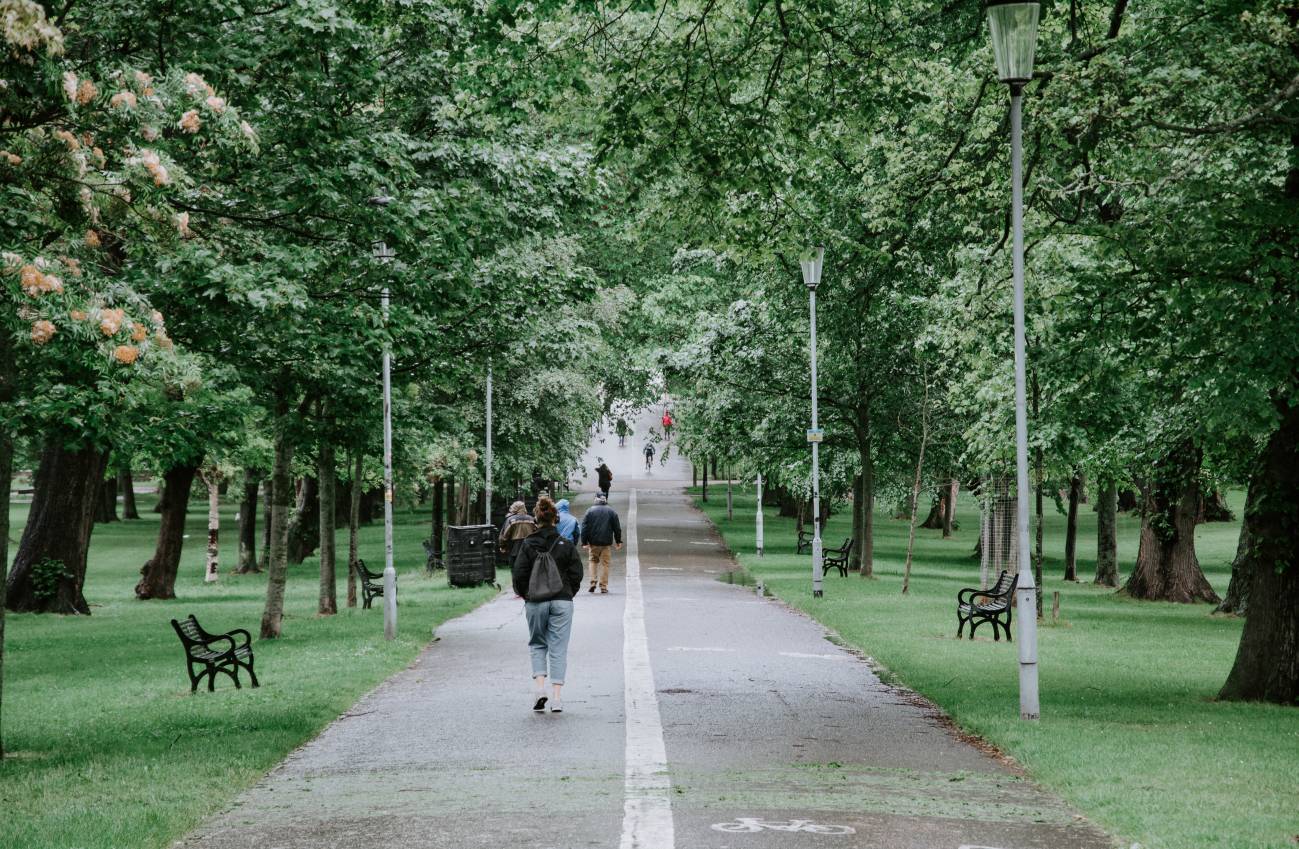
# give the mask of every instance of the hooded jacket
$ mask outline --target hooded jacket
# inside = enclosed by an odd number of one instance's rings
[[[512,565],[512,582],[514,591],[526,601],[528,588],[533,566],[539,553],[553,546],[552,554],[558,567],[564,587],[563,591],[555,600],[571,600],[580,587],[584,574],[582,560],[575,545],[560,536],[554,526],[545,526],[524,540]]]
[[[576,545],[581,545],[581,532],[578,520],[570,513],[570,503],[568,499],[562,499],[556,503],[558,514],[558,521],[556,527],[559,534]]]

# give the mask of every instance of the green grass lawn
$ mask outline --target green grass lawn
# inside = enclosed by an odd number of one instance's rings
[[[290,568],[282,639],[254,642],[260,689],[235,690],[226,675],[218,678],[216,693],[189,693],[181,646],[168,621],[193,612],[210,632],[242,627],[257,635],[265,592],[265,575],[228,575],[235,556],[236,527],[231,507],[223,514],[222,571],[219,583],[206,585],[202,581],[206,536],[206,504],[194,501],[175,602],[136,602],[131,594],[141,565],[152,553],[158,517],[145,511],[143,520],[96,526],[93,538],[85,594],[93,609],[90,617],[11,615],[8,621],[4,697],[4,733],[11,757],[0,763],[0,845],[6,849],[140,849],[166,846],[249,785],[386,677],[406,666],[430,640],[432,628],[495,595],[493,588],[450,589],[443,573],[425,579],[420,540],[428,535],[425,514],[398,513],[395,543],[400,584],[399,639],[383,641],[380,602],[371,610],[351,609],[332,617],[317,617],[318,560]],[[382,523],[362,528],[361,554],[371,565],[382,562]],[[346,530],[340,533],[340,605],[345,603]],[[13,510],[16,537],[26,517],[26,506]]]
[[[1042,720],[1034,724],[1018,720],[1017,649],[994,641],[986,625],[975,642],[956,640],[955,598],[958,588],[978,584],[979,562],[972,555],[978,529],[977,508],[969,498],[959,502],[957,517],[966,527],[945,540],[938,531],[918,530],[910,595],[900,595],[908,522],[876,516],[875,580],[827,575],[824,599],[811,599],[810,556],[795,554],[794,521],[766,510],[766,557],[754,556],[754,498],[736,497],[735,519],[726,520],[725,495],[715,487],[709,503],[701,504],[742,564],[782,599],[817,619],[877,662],[886,675],[935,701],[964,729],[989,741],[1123,842],[1153,849],[1281,849],[1299,842],[1299,711],[1274,705],[1221,703],[1213,701],[1234,660],[1242,621],[1210,614],[1211,607],[1132,601],[1086,582],[1094,575],[1095,513],[1085,506],[1080,513],[1079,572],[1085,583],[1063,582],[1064,519],[1047,503],[1045,577],[1047,621],[1039,631]],[[1216,590],[1225,591],[1239,528],[1238,523],[1214,523],[1197,528],[1198,556]],[[1138,524],[1132,516],[1119,517],[1121,578],[1135,560]],[[834,546],[851,534],[849,515],[831,518],[824,536]],[[1061,592],[1060,622],[1050,623],[1050,593]],[[1239,516],[1243,499],[1238,492],[1230,503]]]

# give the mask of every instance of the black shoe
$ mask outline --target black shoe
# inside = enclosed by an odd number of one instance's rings
[[[548,698],[543,695],[537,697],[532,708],[534,712],[544,712]]]
[[[594,593],[596,589],[596,585],[592,584],[589,589],[588,592],[590,593]]]

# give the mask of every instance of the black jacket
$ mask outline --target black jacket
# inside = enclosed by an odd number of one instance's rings
[[[607,490],[610,486],[613,475],[607,464],[602,464],[597,467],[597,479],[599,488]]]
[[[582,521],[581,538],[586,545],[606,546],[615,543],[622,544],[621,528],[618,515],[614,509],[606,505],[596,505],[587,510]]]
[[[514,591],[526,600],[528,587],[534,563],[539,553],[554,546],[552,553],[558,567],[565,590],[555,600],[572,600],[582,583],[584,572],[582,560],[575,545],[560,536],[553,526],[542,528],[524,540],[512,565],[512,580]]]

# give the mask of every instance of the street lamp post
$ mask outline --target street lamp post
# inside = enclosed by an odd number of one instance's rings
[[[493,411],[492,407],[493,401],[492,367],[489,361],[487,373],[486,394],[485,482],[485,490],[486,500],[484,524],[491,524],[492,512],[492,471],[493,453],[492,449]]]
[[[820,520],[819,464],[819,444],[821,436],[818,421],[817,355],[816,326],[816,291],[820,281],[825,247],[818,246],[807,253],[800,261],[804,281],[809,293],[810,334],[811,404],[811,428],[807,434],[812,447],[812,484],[814,533],[812,547],[813,598],[823,597],[823,551]]]
[[[391,345],[385,338],[382,357],[383,414],[384,508],[385,564],[383,572],[384,592],[384,635],[386,640],[394,640],[397,632],[396,581],[393,547],[393,489],[391,391]],[[395,252],[382,241],[376,241],[373,246],[373,258],[384,268],[395,258]],[[385,279],[381,302],[385,329],[388,330],[389,305],[389,288]],[[387,206],[392,199],[383,194],[369,199],[370,204],[381,207]]]
[[[1021,719],[1036,720],[1040,717],[1036,607],[1036,588],[1032,569],[1029,539],[1029,494],[1027,449],[1024,276],[1021,101],[1024,85],[1031,80],[1040,8],[1039,2],[1013,2],[1009,0],[988,0],[987,11],[998,78],[1009,86],[1011,96],[1013,281],[1016,465],[1017,469],[1017,515],[1019,574],[1017,589]]]

